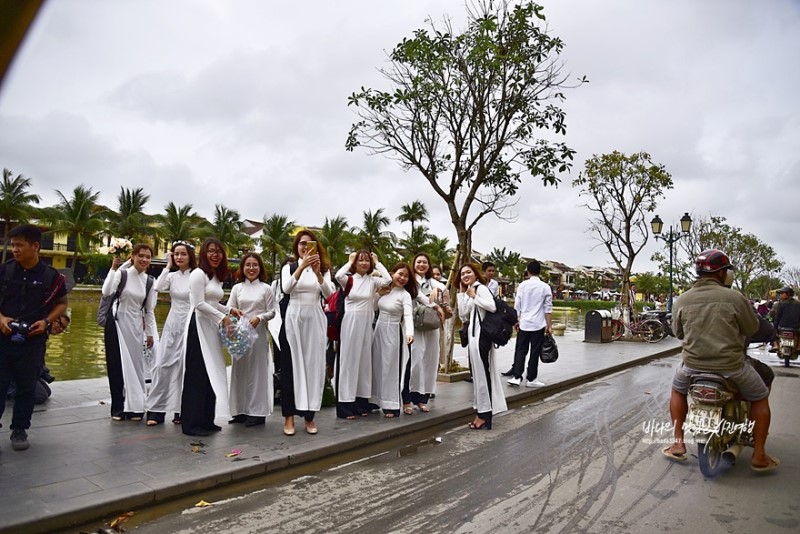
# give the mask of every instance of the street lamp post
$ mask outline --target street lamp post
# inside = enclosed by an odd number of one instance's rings
[[[682,238],[688,235],[691,228],[692,220],[687,212],[680,220],[680,232],[671,225],[667,233],[662,234],[664,223],[657,214],[651,222],[652,232],[656,240],[661,240],[668,244],[669,252],[669,296],[667,304],[667,310],[671,312],[673,300],[673,245]]]

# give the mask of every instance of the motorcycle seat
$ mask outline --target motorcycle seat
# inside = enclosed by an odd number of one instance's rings
[[[744,400],[741,396],[738,388],[735,383],[718,374],[710,373],[701,373],[691,376],[691,385],[695,385],[704,382],[712,382],[733,394],[737,400]]]

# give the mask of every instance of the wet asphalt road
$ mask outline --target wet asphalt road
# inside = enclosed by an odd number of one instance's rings
[[[397,532],[452,533],[527,532],[722,532],[796,532],[800,525],[799,497],[800,462],[789,454],[797,450],[800,397],[800,368],[773,367],[777,374],[771,398],[773,421],[767,451],[783,460],[780,470],[771,474],[755,474],[749,469],[750,449],[746,449],[733,469],[711,481],[701,475],[694,455],[682,465],[668,461],[659,452],[659,444],[649,441],[671,435],[644,432],[669,422],[668,397],[672,369],[679,359],[674,357],[638,367],[532,404],[516,408],[496,418],[493,431],[474,431],[462,427],[420,437],[414,443],[384,452],[369,452],[369,457],[342,459],[338,465],[313,468],[257,490],[251,482],[246,494],[217,496],[210,507],[187,507],[136,526],[146,515],[130,523],[129,532],[157,533],[172,532],[392,533]]]

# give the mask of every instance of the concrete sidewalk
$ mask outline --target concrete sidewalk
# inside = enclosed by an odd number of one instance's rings
[[[0,532],[49,531],[72,526],[247,478],[259,476],[341,452],[438,425],[468,423],[473,413],[471,383],[439,383],[430,413],[386,419],[376,413],[367,418],[352,421],[337,419],[333,408],[325,408],[315,417],[320,433],[312,437],[303,431],[302,421],[297,419],[298,434],[289,438],[283,434],[279,405],[265,426],[247,428],[217,420],[224,430],[206,438],[190,438],[170,423],[150,428],[141,423],[111,421],[107,379],[91,379],[53,383],[53,397],[44,405],[38,406],[29,432],[31,447],[26,451],[13,451],[9,440],[11,411],[9,402],[0,432]],[[547,386],[539,389],[505,386],[509,404],[546,395],[653,359],[678,353],[679,341],[670,337],[658,343],[616,342],[603,344],[583,343],[583,332],[569,332],[558,338],[560,357],[555,364],[539,364],[539,377]],[[513,359],[513,342],[499,350],[499,372],[509,369]],[[466,349],[456,348],[456,360],[466,363]],[[193,452],[191,443],[200,440],[206,445],[199,452]],[[233,449],[242,451],[237,457],[226,457]]]

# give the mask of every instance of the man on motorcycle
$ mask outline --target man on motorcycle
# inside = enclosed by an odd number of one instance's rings
[[[735,268],[723,252],[713,249],[701,253],[694,262],[698,278],[690,290],[684,293],[673,309],[673,327],[676,337],[682,340],[682,362],[675,371],[669,410],[674,424],[674,443],[661,451],[672,460],[686,460],[686,451],[683,427],[688,410],[687,394],[693,375],[709,372],[719,374],[735,384],[743,398],[751,402],[750,416],[754,422],[753,432],[754,446],[750,467],[758,472],[778,468],[779,460],[766,454],[765,447],[771,416],[768,400],[769,389],[752,365],[746,362],[744,339],[753,336],[759,329],[759,322],[748,301],[742,294],[725,286],[726,278],[732,278]]]
[[[794,290],[790,287],[786,286],[778,290],[780,300],[778,303],[774,324],[776,331],[783,330],[792,330],[796,336],[800,334],[800,301],[794,300]],[[778,351],[777,340],[775,346],[769,352],[773,353]]]

